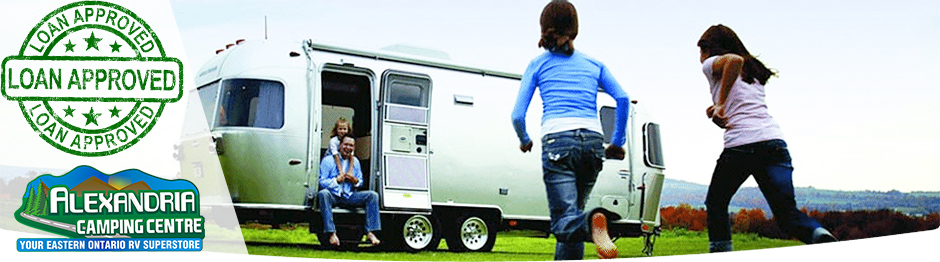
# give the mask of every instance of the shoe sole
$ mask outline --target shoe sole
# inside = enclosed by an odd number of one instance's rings
[[[838,242],[838,238],[837,240],[834,236],[830,235],[826,234],[828,235],[823,235],[819,237],[814,242],[813,240],[813,244],[829,243],[834,242]]]
[[[617,247],[610,238],[607,229],[607,217],[602,213],[596,213],[591,217],[592,239],[597,248],[597,256],[601,259],[617,258]]]

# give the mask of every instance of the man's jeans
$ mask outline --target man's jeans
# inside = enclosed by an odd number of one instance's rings
[[[359,207],[365,207],[366,213],[366,223],[365,228],[367,232],[379,231],[381,227],[377,192],[371,191],[359,191],[355,192],[348,198],[344,198],[338,197],[330,193],[328,189],[324,189],[318,192],[318,201],[320,210],[323,220],[323,233],[332,233],[336,231],[331,207],[338,206],[346,208]]]
[[[746,179],[752,174],[769,205],[781,229],[805,243],[811,243],[813,231],[822,225],[796,208],[792,178],[793,167],[786,143],[782,140],[776,139],[724,149],[717,162],[706,198],[708,234],[710,242],[728,241],[730,247],[731,233],[728,206],[732,197]]]
[[[590,213],[583,210],[588,196],[595,183],[599,171],[601,170],[604,152],[602,135],[596,132],[581,129],[548,134],[542,138],[543,149],[542,153],[543,175],[551,216],[551,231],[557,239],[555,255],[555,260],[566,260],[583,259],[584,241],[590,240],[589,221]]]

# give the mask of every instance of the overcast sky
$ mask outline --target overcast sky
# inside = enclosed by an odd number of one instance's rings
[[[768,66],[779,71],[779,77],[770,79],[766,89],[770,112],[782,127],[795,163],[794,185],[839,190],[940,190],[940,175],[936,162],[940,157],[940,85],[935,75],[940,65],[940,3],[931,1],[573,1],[579,13],[580,32],[575,42],[575,48],[606,63],[625,90],[661,122],[667,177],[707,184],[722,146],[722,131],[711,124],[703,112],[711,101],[695,43],[707,27],[721,22],[735,30],[749,50]],[[193,70],[214,55],[214,51],[237,39],[264,39],[266,15],[269,39],[306,39],[369,49],[403,43],[447,52],[454,61],[521,74],[530,59],[542,52],[536,45],[539,37],[538,17],[546,1],[478,1],[170,1]],[[516,90],[506,90],[506,96],[516,96]]]

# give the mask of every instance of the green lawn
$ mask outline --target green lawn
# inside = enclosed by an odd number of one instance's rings
[[[499,233],[496,244],[492,252],[480,253],[457,253],[446,251],[446,241],[442,241],[438,251],[416,253],[375,251],[367,247],[358,252],[321,250],[308,245],[286,246],[264,246],[252,245],[248,246],[248,252],[253,255],[259,255],[357,260],[431,261],[545,261],[553,259],[555,240],[551,238],[546,238],[543,233],[532,231],[510,231]],[[664,231],[657,240],[653,256],[668,256],[707,253],[707,233],[681,230]],[[309,244],[319,244],[315,236],[308,233],[306,226],[296,226],[279,229],[271,229],[255,225],[241,227],[245,241]],[[737,234],[733,236],[735,250],[750,250],[801,245],[799,241],[761,238],[754,234]],[[643,238],[623,238],[616,241],[619,249],[619,258],[637,257],[646,257],[641,253],[643,246]],[[586,243],[585,248],[585,259],[596,259],[595,245]]]

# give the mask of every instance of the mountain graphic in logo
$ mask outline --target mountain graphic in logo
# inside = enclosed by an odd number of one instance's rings
[[[45,175],[38,177],[29,183],[22,200],[22,205],[16,212],[15,217],[20,223],[46,231],[70,237],[204,237],[201,226],[203,219],[199,213],[199,203],[198,190],[191,182],[184,180],[168,180],[152,176],[135,169],[123,171],[110,175],[88,166],[80,166],[61,176]]]
[[[93,189],[98,190],[138,190],[142,189],[149,190],[180,189],[187,189],[196,190],[196,188],[191,182],[183,180],[167,180],[152,176],[135,169],[122,171],[111,175],[104,174],[96,169],[88,166],[79,166],[64,175],[60,176],[45,175],[38,177],[29,183],[25,198],[34,190],[40,190],[55,186],[66,186],[70,191],[79,190],[81,191]],[[131,184],[138,184],[131,188]]]

